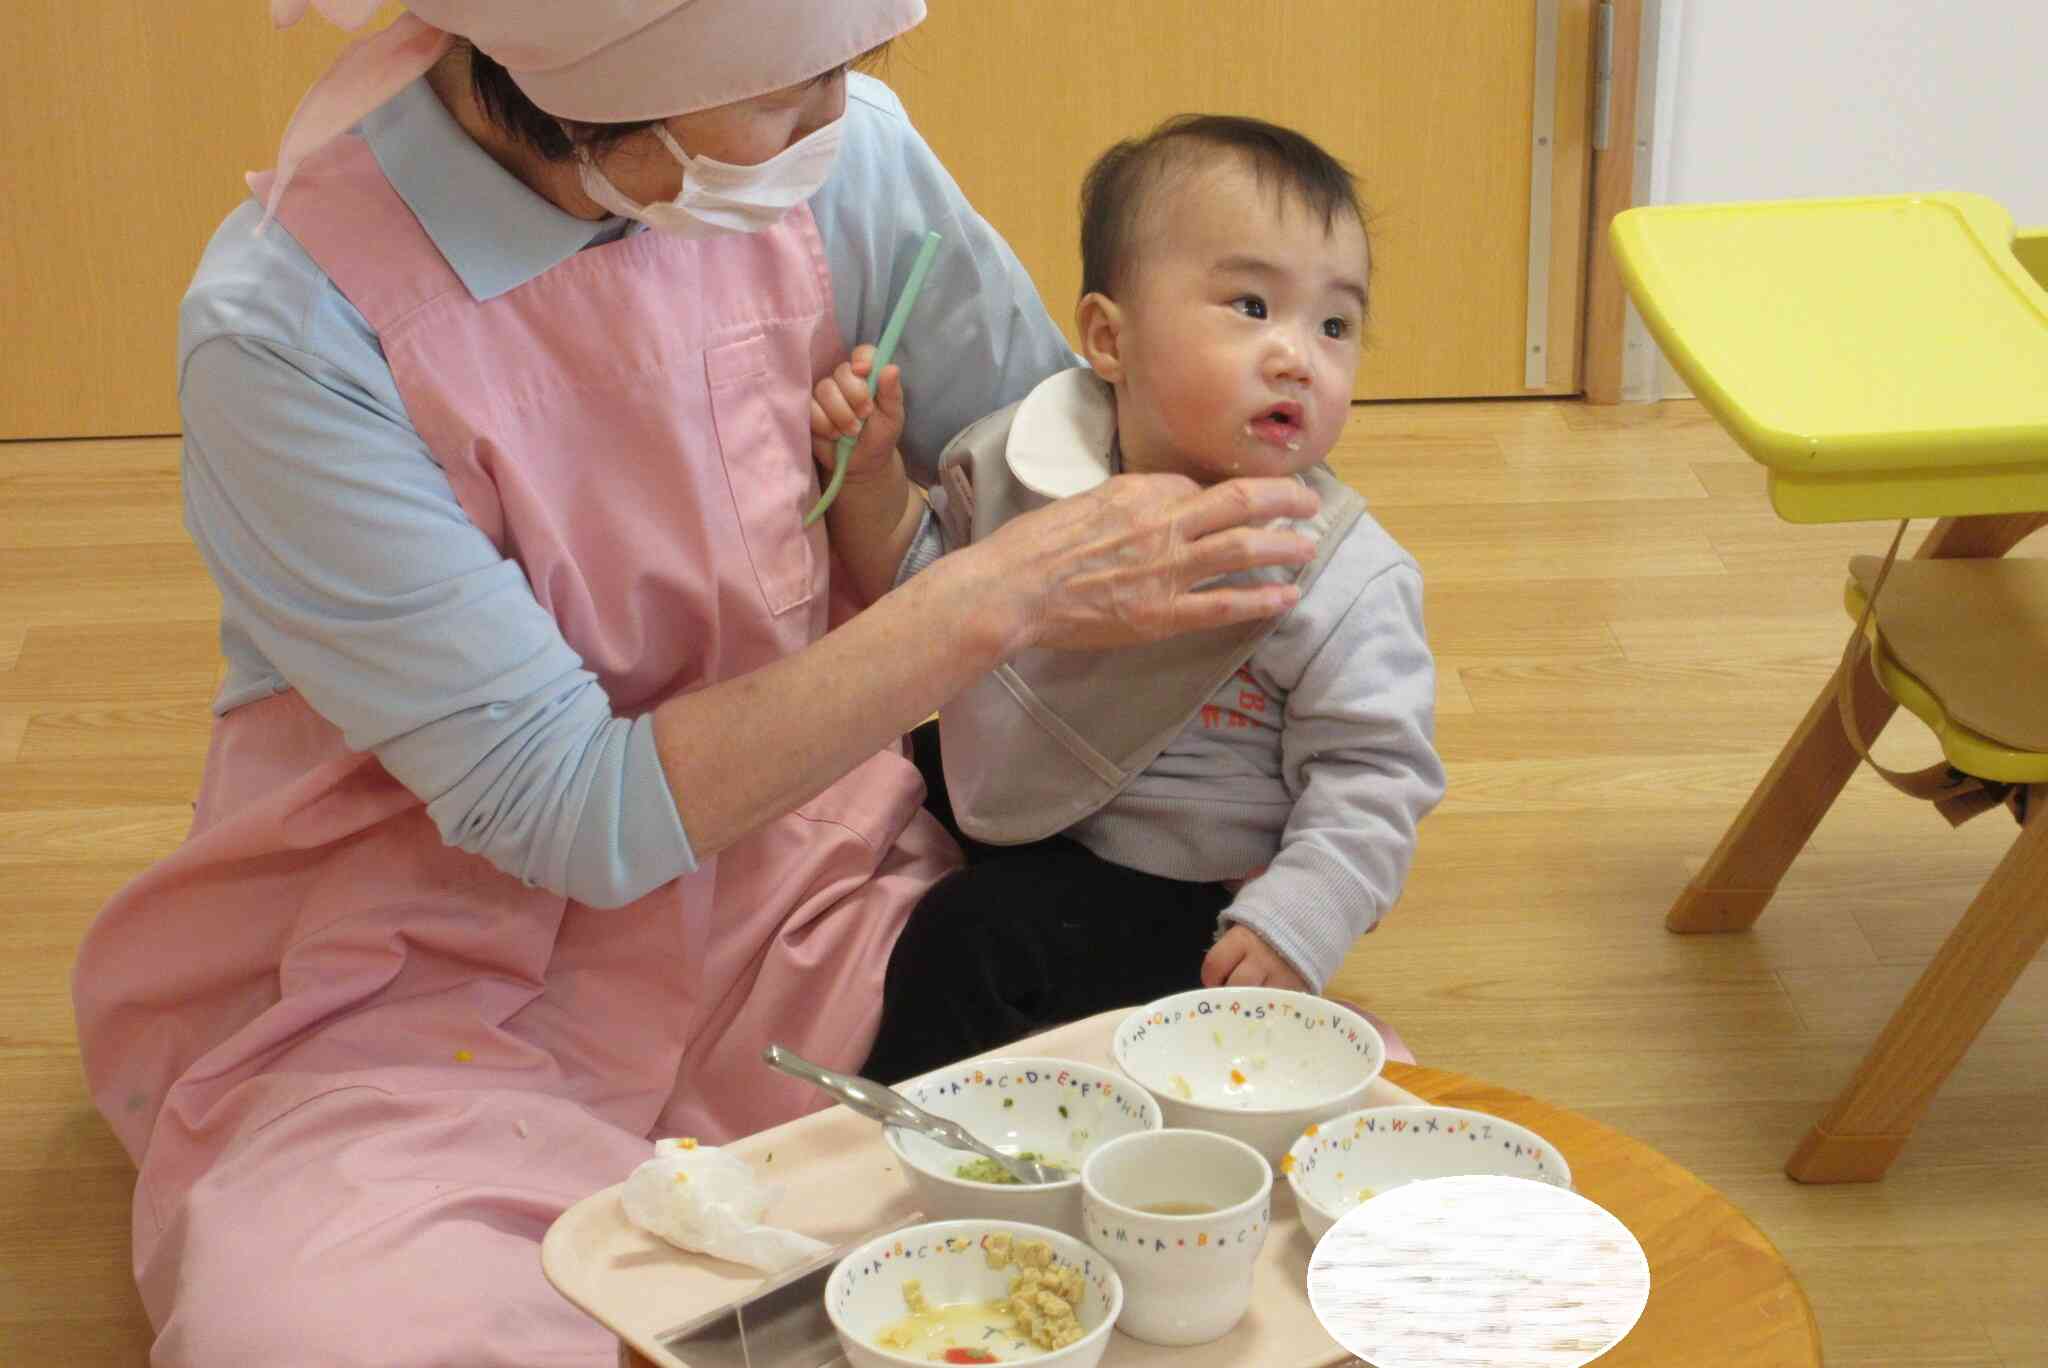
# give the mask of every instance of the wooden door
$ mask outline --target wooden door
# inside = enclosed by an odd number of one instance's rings
[[[1358,171],[1374,214],[1375,298],[1359,397],[1431,397],[1576,391],[1587,191],[1587,98],[1591,0],[1287,0],[1260,6],[1224,0],[933,0],[927,23],[894,46],[884,73],[977,205],[1016,245],[1058,318],[1069,316],[1079,279],[1075,198],[1082,169],[1108,143],[1180,110],[1241,111],[1296,125]],[[0,326],[9,364],[0,368],[0,438],[174,433],[176,306],[212,230],[244,192],[242,173],[269,165],[292,106],[347,38],[317,19],[280,34],[265,23],[262,1],[23,0],[0,69]],[[1556,122],[1552,151],[1546,327],[1528,338],[1531,140],[1539,14],[1555,15]],[[1550,357],[1544,384],[1526,385],[1530,341]]]
[[[246,194],[244,173],[273,165],[280,135],[299,98],[349,38],[315,17],[282,34],[272,28],[261,0],[14,0],[0,79],[0,337],[6,338],[7,364],[0,367],[0,438],[134,435],[176,432],[175,353],[178,302],[218,221]]]
[[[977,207],[1006,235],[1036,279],[1055,317],[1069,323],[1079,284],[1077,188],[1086,165],[1106,146],[1179,112],[1245,113],[1295,127],[1319,141],[1357,173],[1372,217],[1373,299],[1358,398],[1415,398],[1576,392],[1588,193],[1592,0],[1276,0],[930,0],[928,21],[892,46],[880,71]],[[1544,327],[1529,336],[1532,153],[1549,157],[1547,289],[1540,291]],[[1539,50],[1554,54],[1554,117],[1549,148],[1534,147],[1532,118]],[[1532,345],[1545,383],[1529,385]]]

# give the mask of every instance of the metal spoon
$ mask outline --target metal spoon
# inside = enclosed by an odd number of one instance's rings
[[[837,1073],[810,1062],[775,1044],[764,1048],[763,1059],[775,1069],[819,1087],[853,1111],[885,1124],[916,1132],[951,1148],[966,1150],[994,1160],[1021,1183],[1034,1185],[1062,1181],[1073,1176],[1062,1169],[1002,1152],[973,1136],[958,1124],[925,1111],[898,1092],[872,1080]]]

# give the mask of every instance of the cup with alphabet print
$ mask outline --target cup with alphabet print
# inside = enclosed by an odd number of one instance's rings
[[[1117,1328],[1135,1338],[1161,1346],[1187,1346],[1215,1341],[1236,1326],[1249,1307],[1254,1264],[1272,1223],[1272,1168],[1257,1150],[1235,1138],[1208,1131],[1167,1129],[1125,1135],[1099,1146],[1084,1162],[1081,1175],[1084,1236],[1117,1270],[1126,1294]]]

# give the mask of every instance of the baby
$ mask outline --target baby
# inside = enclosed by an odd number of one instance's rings
[[[1423,629],[1419,567],[1322,463],[1348,419],[1368,301],[1369,253],[1361,206],[1350,173],[1307,137],[1256,119],[1186,115],[1102,155],[1083,187],[1083,291],[1075,322],[1088,367],[1059,374],[950,442],[927,508],[893,448],[903,420],[902,377],[888,366],[868,396],[869,347],[816,386],[812,418],[817,460],[829,468],[840,435],[861,433],[827,524],[835,553],[870,601],[952,547],[992,534],[1004,521],[1118,475],[1170,472],[1206,485],[1241,476],[1295,476],[1320,493],[1316,558],[1299,573],[1300,602],[1279,620],[1099,655],[1028,651],[941,710],[944,783],[971,865],[934,888],[902,937],[885,993],[963,975],[973,992],[1036,996],[1055,993],[1073,1017],[1200,982],[1318,990],[1400,894],[1421,818],[1441,799],[1445,776],[1433,746],[1434,669]],[[1091,992],[1020,977],[1013,964],[966,965],[976,954],[1016,959],[1100,979]],[[1061,929],[1133,923],[1137,940],[1061,941]],[[920,1062],[905,1042],[879,1042],[870,1070]],[[1000,919],[1002,947],[977,949],[976,937]],[[1036,915],[1043,930],[1020,934],[1015,919]],[[1148,960],[1164,960],[1166,980],[1145,978]]]

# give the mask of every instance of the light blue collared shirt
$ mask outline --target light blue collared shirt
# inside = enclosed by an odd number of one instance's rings
[[[281,226],[253,233],[261,208],[251,200],[230,215],[209,246],[181,309],[179,349],[186,521],[223,595],[221,638],[229,669],[216,712],[294,687],[358,749],[370,751],[425,803],[444,838],[526,881],[596,906],[621,905],[696,867],[645,717],[623,718],[529,590],[523,572],[467,520],[443,472],[412,426],[375,333]],[[902,448],[914,471],[928,476],[946,439],[973,420],[1019,398],[1046,375],[1077,363],[1014,254],[972,209],[884,85],[850,76],[846,136],[833,176],[812,202],[832,272],[837,317],[845,344],[877,338],[925,232],[936,229],[946,241],[920,297],[918,325],[900,339],[909,417]],[[585,248],[640,229],[618,218],[595,222],[569,216],[508,174],[462,132],[423,81],[413,84],[365,120],[360,130],[388,178],[473,297],[486,300],[526,283]]]

